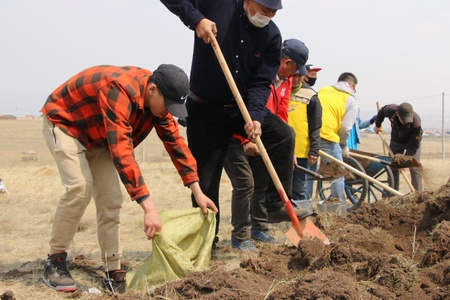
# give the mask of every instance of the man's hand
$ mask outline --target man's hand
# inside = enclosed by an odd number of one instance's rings
[[[216,23],[210,20],[205,18],[200,21],[195,28],[196,33],[198,37],[202,39],[206,43],[204,44],[209,44],[211,41],[210,37],[213,36],[211,35],[217,36],[217,30]]]
[[[193,182],[189,187],[191,190],[197,203],[202,210],[202,211],[206,219],[208,215],[208,208],[209,208],[215,212],[213,213],[218,213],[218,209],[212,200],[205,195],[202,191],[198,182]]]
[[[378,134],[381,132],[382,132],[382,128],[380,127],[374,126],[374,131],[377,135]]]
[[[248,136],[247,138],[254,143],[256,142],[256,138],[257,136],[261,136],[262,132],[261,131],[261,123],[258,121],[254,121],[247,123],[244,127],[244,129],[246,133]]]
[[[309,155],[308,158],[308,162],[309,166],[314,166],[317,162],[318,158],[317,156]]]
[[[144,211],[144,231],[146,235],[149,240],[153,238],[155,236],[156,232],[160,232],[162,229],[162,224],[160,218],[153,201],[150,195],[147,199],[140,203],[140,204]]]
[[[347,146],[343,146],[345,147],[342,147],[342,157],[344,158],[348,158],[349,156],[349,148]]]
[[[246,155],[251,156],[256,156],[260,155],[259,149],[258,148],[256,144],[252,142],[249,142],[243,145],[243,149]]]

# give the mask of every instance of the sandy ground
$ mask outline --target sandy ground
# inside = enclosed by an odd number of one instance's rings
[[[449,189],[450,143],[445,144],[447,160],[443,160],[441,139],[427,139],[423,141],[422,158],[425,192],[412,194],[403,180],[400,190],[406,196],[388,198],[378,203],[366,203],[343,218],[330,214],[320,214],[315,221],[331,241],[329,247],[312,240],[303,240],[298,249],[288,242],[283,233],[290,224],[284,223],[272,226],[271,231],[281,242],[277,245],[256,244],[262,250],[259,256],[236,252],[230,246],[231,227],[230,222],[231,184],[225,175],[222,180],[221,195],[222,214],[219,249],[212,258],[209,271],[194,273],[181,280],[150,288],[146,291],[130,291],[121,296],[84,294],[88,287],[100,288],[98,280],[102,272],[95,232],[95,207],[90,203],[69,253],[72,273],[82,288],[79,293],[63,294],[52,291],[44,285],[41,278],[43,261],[47,254],[53,216],[58,199],[63,192],[57,170],[43,142],[40,121],[0,121],[2,145],[0,149],[0,174],[10,194],[0,194],[0,233],[2,237],[0,257],[0,295],[5,299],[32,299],[64,299],[68,298],[91,299],[341,299],[449,299],[450,267],[448,224]],[[190,208],[189,190],[184,187],[156,135],[152,134],[136,152],[159,211]],[[127,201],[122,214],[122,237],[125,262],[131,270],[138,267],[151,256],[151,246],[142,232],[142,210],[134,203]],[[382,155],[381,140],[375,135],[363,136],[361,150]],[[22,161],[22,152],[36,151],[39,161]]]

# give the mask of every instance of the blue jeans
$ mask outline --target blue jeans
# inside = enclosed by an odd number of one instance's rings
[[[312,198],[312,192],[314,181],[312,180],[308,180],[308,175],[299,171],[294,171],[293,176],[293,183],[292,194],[294,200],[308,200]],[[297,158],[297,165],[301,166],[314,172],[318,171],[317,170],[317,164],[310,166],[307,158]]]
[[[321,140],[320,145],[320,149],[326,153],[342,161],[343,161],[342,150],[339,144],[322,139]],[[345,188],[345,176],[338,178],[331,181],[331,197],[340,199],[341,201],[345,201],[346,199],[344,188]],[[328,163],[332,161],[324,157],[321,157],[322,163]]]

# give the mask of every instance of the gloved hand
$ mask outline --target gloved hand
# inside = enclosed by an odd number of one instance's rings
[[[372,124],[376,121],[377,115],[374,115],[370,120],[370,124]]]
[[[342,157],[344,158],[348,158],[349,156],[349,148],[347,146],[343,146],[345,147],[342,147]]]

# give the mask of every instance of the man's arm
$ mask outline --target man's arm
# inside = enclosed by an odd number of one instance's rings
[[[313,156],[318,157],[318,153],[320,148],[320,130],[322,126],[322,107],[318,98],[315,94],[311,99],[309,104],[307,106],[308,130],[309,130],[310,148],[307,156]]]
[[[394,105],[390,104],[392,105],[386,105],[384,106],[379,110],[376,118],[374,130],[377,134],[382,131],[381,127],[382,123],[384,120],[384,118],[390,118],[394,115],[397,110],[397,105]]]
[[[165,6],[174,14],[179,17],[182,22],[189,28],[194,31],[199,22],[203,19],[205,19],[205,17],[200,11],[198,7],[200,1],[176,0],[160,0],[163,4]]]
[[[356,100],[354,97],[350,96],[346,104],[346,111],[343,118],[338,134],[340,138],[340,143],[341,147],[345,147],[347,145],[347,141],[349,134],[350,130],[351,130],[356,119],[357,114],[358,112],[358,108]]]

